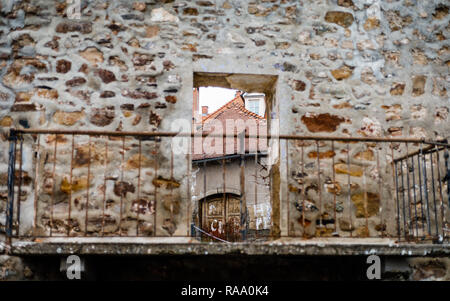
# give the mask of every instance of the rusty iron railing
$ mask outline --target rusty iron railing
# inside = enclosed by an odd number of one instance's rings
[[[158,184],[158,151],[155,146],[165,138],[173,136],[169,133],[131,133],[76,131],[42,130],[11,130],[9,138],[10,142],[8,176],[8,200],[5,214],[6,218],[5,232],[8,238],[25,238],[87,236],[119,236],[124,237],[157,236],[157,206],[158,186],[165,184]],[[108,174],[111,170],[120,174],[116,177],[120,182],[119,189],[130,189],[136,193],[136,198],[128,211],[134,211],[138,222],[141,214],[150,213],[153,217],[152,228],[144,227],[136,221],[135,234],[123,233],[122,223],[126,222],[126,193],[118,192],[120,199],[120,207],[119,218],[116,222],[118,230],[113,235],[105,233],[110,215],[106,212],[108,207],[107,188]],[[20,227],[25,221],[21,215],[21,204],[23,200],[23,188],[22,181],[25,176],[23,172],[24,140],[33,146],[30,151],[34,154],[33,175],[34,196],[32,214],[32,231],[22,232]],[[146,176],[140,173],[144,168],[142,164],[142,150],[145,140],[154,143],[154,148],[147,147],[147,151],[154,159],[154,183],[153,200],[146,200],[142,197],[141,182]],[[56,225],[54,213],[56,197],[58,193],[55,177],[57,167],[64,170],[68,175],[65,191],[67,195],[68,203],[64,225]],[[100,190],[102,194],[101,219],[94,221],[90,220],[92,208],[90,197],[91,182],[93,177],[103,177],[103,186]],[[133,189],[124,178],[125,154],[130,149],[137,149],[136,168],[138,170]],[[48,223],[43,225],[48,231],[35,233],[39,223],[40,205],[40,195],[46,184],[51,187],[46,187],[50,196],[48,212],[41,213],[48,218]],[[74,205],[81,200],[72,198],[77,185],[85,185],[84,204],[78,204],[83,211],[84,217],[83,228],[73,219]],[[103,161],[103,174],[92,174],[91,170],[93,162],[99,154],[94,152],[94,148],[101,145],[103,159],[97,161]],[[85,183],[75,181],[74,171],[76,159],[81,160],[79,168],[87,168]],[[162,180],[168,181],[167,188],[171,194],[175,186],[180,184],[170,182],[173,178],[174,162],[173,149],[170,149],[170,177]],[[87,141],[80,142],[87,146],[87,154],[76,153],[76,141],[78,136],[87,137]],[[96,223],[101,229],[94,235],[88,229],[91,223]],[[120,163],[120,168],[113,169],[107,164],[114,160]],[[58,162],[60,154],[64,154],[69,155],[70,159],[64,162]],[[50,174],[49,181],[44,184],[43,179],[45,173]],[[47,137],[46,148],[42,147],[44,143],[41,136]],[[64,146],[63,150],[59,144],[63,141],[71,146]],[[147,236],[140,233],[142,228],[146,228]],[[113,148],[120,149],[113,154]],[[190,162],[186,161],[186,166],[190,167]],[[190,232],[186,232],[183,237],[188,236]],[[50,165],[49,169],[41,170]],[[164,227],[171,227],[170,223]],[[61,226],[66,230],[60,230]]]
[[[448,144],[442,143],[436,143],[423,148],[421,145],[419,150],[408,154],[400,158],[394,159],[394,167],[396,178],[397,217],[397,225],[399,241],[403,235],[405,240],[425,240],[430,238],[437,242],[441,242],[445,239],[449,237],[450,230],[446,214],[450,205],[450,188],[449,149]],[[442,188],[444,184],[448,185],[446,191]]]
[[[195,232],[204,237],[217,235],[201,227],[201,222],[192,219],[192,161],[190,153],[183,159],[187,168],[181,173],[186,177],[183,187],[174,180],[174,152],[171,142],[174,137],[195,137],[198,133],[151,132],[83,131],[31,129],[12,129],[9,136],[8,195],[6,210],[5,235],[10,238],[69,237],[76,236],[121,237],[191,236]],[[431,241],[441,243],[449,239],[450,177],[449,144],[445,141],[432,141],[424,139],[400,138],[273,135],[258,136],[245,134],[245,138],[280,139],[280,159],[269,170],[270,205],[272,210],[270,235],[264,233],[266,239],[279,237],[275,228],[282,228],[281,236],[309,238],[317,236],[332,237],[386,237],[407,242]],[[248,221],[241,216],[248,209],[244,198],[251,193],[246,188],[244,155],[236,156],[241,170],[234,176],[240,179],[241,218],[239,222],[240,240],[253,241],[247,237]],[[55,176],[57,169],[69,171],[66,181],[67,207],[57,214],[66,214],[61,225],[55,221],[55,197],[58,193]],[[106,183],[112,179],[123,186],[122,190],[132,190],[136,197],[131,203],[126,198],[127,192],[116,193],[120,200],[118,220],[111,217]],[[127,186],[124,171],[126,152],[137,154],[133,163],[138,174],[133,179],[136,191]],[[85,187],[84,203],[80,203],[80,198],[73,198],[75,183],[74,169],[87,168],[87,179],[77,184]],[[174,230],[174,219],[181,209],[186,210],[186,233]],[[165,139],[169,146],[167,166],[159,166],[161,153],[159,147]],[[22,209],[21,204],[27,194],[23,191],[25,180],[30,187],[27,192],[33,192],[33,205]],[[160,188],[165,190],[170,200],[165,216],[157,210],[167,201],[160,199]],[[227,158],[218,159],[222,167],[223,187],[221,193],[225,194],[227,185],[226,172]],[[76,141],[80,135],[87,146],[87,154],[76,154]],[[91,195],[91,180],[102,178],[103,186]],[[109,162],[120,161],[120,167],[112,170],[117,173],[114,177],[109,175]],[[42,207],[41,190],[46,190],[48,209]],[[103,174],[92,174],[91,170],[94,160],[98,171],[103,162]],[[97,194],[101,204],[99,209],[92,205],[91,196]],[[153,190],[143,193],[142,187],[151,181]],[[186,188],[184,200],[177,200],[181,195],[174,190]],[[26,151],[33,153],[33,164],[23,156]],[[257,151],[253,155],[256,164],[263,155]],[[124,223],[135,223],[133,230],[123,228]],[[66,156],[70,160],[58,163],[58,150],[60,156]],[[100,219],[92,220],[90,210],[95,210]],[[372,231],[373,216],[377,217],[376,233]],[[354,165],[355,158],[368,161],[361,165]],[[254,184],[254,193],[258,204],[258,185]],[[262,238],[256,228],[254,242]],[[58,144],[63,141],[71,146],[62,148]],[[279,191],[279,200],[274,199],[273,191]],[[362,203],[353,198],[357,190]],[[93,148],[101,144],[101,153]],[[344,219],[345,223],[338,228],[338,222]],[[256,169],[255,181],[261,176]],[[117,230],[106,231],[108,225]],[[37,225],[41,225],[41,232],[36,232]],[[394,210],[393,221],[388,214]],[[72,218],[75,210],[79,219]],[[306,232],[309,226],[314,232]],[[46,182],[41,178],[46,173]],[[244,137],[236,134],[235,139]],[[76,167],[75,160],[81,161]],[[21,225],[30,227],[25,230]]]

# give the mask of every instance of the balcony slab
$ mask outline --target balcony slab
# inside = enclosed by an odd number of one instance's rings
[[[115,255],[126,256],[149,255],[285,255],[328,256],[366,256],[372,254],[383,256],[450,256],[450,244],[395,243],[395,240],[375,238],[371,239],[321,238],[307,240],[298,238],[284,238],[268,242],[252,243],[210,243],[200,242],[190,237],[170,238],[143,238],[62,238],[55,238],[36,239],[33,241],[13,240],[11,247],[11,254],[20,255],[67,255],[71,254],[84,255]]]

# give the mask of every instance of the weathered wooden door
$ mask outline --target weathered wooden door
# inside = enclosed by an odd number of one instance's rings
[[[232,196],[227,196],[226,225],[226,235],[228,241],[237,241],[241,240],[240,227],[241,212],[240,207],[240,199]]]
[[[202,227],[204,231],[218,238],[230,241],[239,241],[241,236],[240,233],[240,199],[234,196],[226,195],[224,196],[226,197],[220,196],[202,202]],[[217,241],[217,240],[210,238],[205,238],[206,241]]]

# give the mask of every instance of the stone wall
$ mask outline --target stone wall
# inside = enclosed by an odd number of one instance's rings
[[[81,18],[72,20],[71,8],[63,1],[34,1],[2,0],[0,6],[0,125],[3,132],[0,157],[0,212],[4,212],[6,201],[7,128],[81,129],[123,131],[171,131],[172,121],[181,118],[191,120],[193,72],[216,72],[228,74],[263,74],[277,77],[270,110],[273,125],[278,123],[282,134],[314,135],[445,138],[450,130],[448,93],[449,84],[448,7],[447,1],[396,1],[356,0],[300,1],[278,0],[239,1],[229,0],[190,1],[81,1]],[[38,222],[42,233],[50,232],[49,209],[52,201],[64,211],[68,204],[68,192],[73,190],[74,227],[80,229],[73,235],[83,235],[87,190],[89,186],[91,218],[88,226],[90,235],[98,232],[103,189],[107,191],[113,234],[120,230],[132,234],[137,226],[137,215],[132,210],[132,202],[138,200],[136,182],[136,139],[127,138],[124,162],[130,165],[123,178],[116,172],[121,163],[122,140],[109,140],[111,161],[106,161],[110,173],[106,185],[102,184],[105,159],[102,154],[106,139],[93,138],[89,147],[87,136],[75,142],[78,165],[74,172],[75,182],[68,186],[71,136],[45,136],[39,141],[44,152],[40,160]],[[346,176],[350,171],[358,189],[351,191],[353,225],[343,220],[338,229],[349,228],[356,236],[377,235],[384,229],[394,236],[395,228],[389,165],[390,150],[386,145],[381,148],[381,169],[375,168],[376,147],[372,144],[360,144],[352,150],[352,169],[347,170],[341,165],[334,165],[336,173]],[[143,207],[152,208],[154,190],[159,186],[160,200],[167,196],[167,202],[157,202],[158,219],[154,235],[186,235],[188,223],[187,159],[175,156],[174,173],[170,173],[170,153],[165,143],[145,142],[147,171],[142,191]],[[324,207],[331,216],[329,204],[342,180],[327,191],[324,187],[329,184],[331,157],[339,164],[346,158],[345,145],[337,145],[333,155],[329,143],[320,144],[323,171],[322,182],[317,184],[315,144],[304,143],[305,157],[309,158],[306,175],[300,171],[300,143],[291,143],[288,169],[284,163],[279,165],[281,180],[281,201],[274,212],[281,233],[302,234],[294,202],[301,199],[300,182],[311,189],[306,199],[318,205],[317,185],[323,188]],[[33,138],[28,137],[24,145],[24,190],[22,210],[23,232],[30,231],[33,220],[34,179],[31,143]],[[358,210],[363,192],[368,192],[371,211],[369,232],[360,228],[365,222]],[[249,76],[245,83],[228,80],[225,85],[253,87],[246,92],[261,92],[265,89]],[[119,204],[122,196],[128,209],[121,229],[117,225]],[[68,220],[57,215],[52,231],[64,233]],[[85,157],[90,148],[93,155],[92,176],[88,177]],[[55,176],[51,173],[55,139],[59,153]],[[385,227],[379,216],[379,200],[384,203],[385,220],[391,223]],[[380,173],[384,190],[381,194],[376,189]],[[149,232],[152,227],[151,217],[142,220]],[[402,147],[395,147],[395,157],[405,151]],[[148,156],[150,149],[156,149],[157,157]],[[155,173],[154,162],[160,163],[159,173]],[[346,192],[341,192],[338,201],[346,199]],[[317,235],[315,227],[308,234]],[[1,213],[0,224],[6,219]],[[322,235],[332,235],[327,229]],[[278,218],[278,206],[282,209]]]

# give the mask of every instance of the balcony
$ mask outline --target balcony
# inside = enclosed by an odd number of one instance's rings
[[[6,185],[2,191],[0,214],[0,242],[7,252],[14,254],[242,254],[360,255],[371,253],[394,255],[448,254],[449,235],[450,173],[449,144],[445,141],[406,138],[295,136],[291,135],[269,136],[254,136],[243,133],[230,138],[242,146],[251,138],[265,141],[254,148],[241,147],[239,152],[219,154],[213,158],[192,158],[191,151],[181,152],[179,145],[190,145],[205,138],[189,133],[155,132],[106,132],[23,129],[10,131],[9,159]]]

